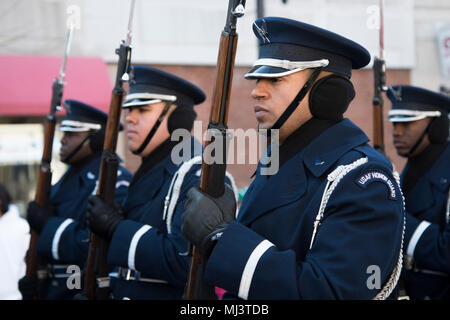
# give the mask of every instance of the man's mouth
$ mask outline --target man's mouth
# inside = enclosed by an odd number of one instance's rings
[[[265,109],[260,106],[255,106],[254,109],[255,114],[256,118],[259,118],[263,116],[268,113],[267,109]]]
[[[129,137],[135,135],[133,136],[137,136],[137,132],[133,130],[127,130],[127,136]]]
[[[405,143],[400,141],[394,141],[393,144],[395,148],[405,148],[407,147]]]

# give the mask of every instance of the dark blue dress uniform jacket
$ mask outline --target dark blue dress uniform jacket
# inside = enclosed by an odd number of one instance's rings
[[[75,289],[69,290],[66,283],[68,279],[67,276],[73,273],[67,273],[67,265],[77,265],[82,269],[86,261],[89,248],[89,232],[86,225],[86,210],[88,198],[92,195],[95,190],[98,178],[101,160],[101,156],[97,156],[90,161],[76,174],[70,175],[71,167],[51,189],[50,201],[52,205],[56,207],[57,215],[49,219],[39,237],[37,250],[39,254],[45,257],[50,264],[57,265],[54,269],[54,276],[50,275],[49,284],[46,295],[46,299],[68,299],[80,291]],[[116,201],[121,201],[125,198],[132,174],[123,167],[119,167],[116,185],[115,196]],[[84,286],[83,280],[80,286]]]
[[[450,226],[447,220],[446,215],[449,196],[450,178],[450,143],[430,169],[421,177],[405,198],[406,206],[406,213],[405,252],[410,252],[414,261],[413,269],[404,271],[407,292],[411,299],[423,299],[427,297],[431,299],[450,299]]]
[[[368,137],[347,118],[326,130],[280,167],[278,174],[271,176],[260,175],[258,169],[256,177],[246,193],[236,221],[229,226],[218,241],[206,265],[204,280],[226,290],[228,295],[232,295],[245,299],[372,299],[387,280],[398,261],[401,246],[404,221],[403,201],[400,189],[394,178],[391,165],[387,159],[367,145]],[[340,165],[347,165],[366,156],[369,161],[346,174],[330,197],[322,220],[311,249],[309,249],[315,220],[327,181],[327,175]]]
[[[189,267],[189,258],[179,254],[186,252],[188,244],[181,232],[181,216],[184,210],[184,205],[187,191],[192,187],[199,185],[200,171],[201,165],[193,165],[184,178],[170,225],[172,230],[168,233],[167,220],[163,216],[165,201],[172,179],[181,165],[174,165],[169,155],[159,162],[135,182],[128,190],[128,196],[124,202],[123,207],[126,219],[119,224],[113,235],[108,252],[108,263],[132,271],[130,280],[122,279],[115,273],[110,274],[111,278],[111,287],[114,299],[181,299],[184,289]],[[136,275],[135,271],[139,272],[139,281],[134,280]]]

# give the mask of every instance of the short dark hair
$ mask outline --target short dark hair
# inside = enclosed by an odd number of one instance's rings
[[[0,209],[2,214],[6,213],[8,211],[10,202],[12,201],[10,194],[6,188],[3,184],[0,184],[0,195],[1,207]]]

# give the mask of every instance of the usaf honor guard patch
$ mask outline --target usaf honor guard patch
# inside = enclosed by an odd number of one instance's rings
[[[372,170],[374,171],[369,171],[362,174],[355,180],[356,184],[363,188],[365,188],[370,184],[373,182],[380,182],[384,183],[387,187],[389,192],[389,199],[394,200],[396,200],[396,194],[395,185],[393,181],[383,172],[378,170]]]

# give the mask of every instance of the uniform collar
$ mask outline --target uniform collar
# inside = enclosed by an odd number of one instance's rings
[[[169,156],[173,147],[177,143],[172,141],[169,138],[160,145],[147,156],[142,158],[142,162],[140,166],[134,175],[130,184],[130,187],[134,185],[138,180],[149,172],[156,167],[160,167],[157,165],[167,160],[166,158]]]
[[[304,151],[304,162],[307,168],[311,171],[314,176],[319,177],[326,171],[344,154],[353,148],[362,144],[367,143],[369,139],[362,130],[355,125],[350,119],[344,119],[324,132],[308,144]]]
[[[416,158],[409,159],[402,178],[402,188],[405,195],[407,195],[409,192],[424,174],[431,171],[434,165],[438,160],[447,147],[447,143],[443,144],[431,144],[422,151]]]
[[[313,117],[288,137],[283,143],[280,147],[279,162],[280,167],[301,150],[309,145],[310,142],[312,141],[327,129],[337,123],[336,121],[318,119]]]
[[[198,155],[202,156],[202,151],[203,147],[199,141],[191,135],[190,140],[190,150],[188,155],[189,159],[191,159]],[[169,156],[166,161],[165,165],[165,169],[171,174],[174,174],[179,168],[181,164],[175,164],[170,156],[172,154],[169,154]],[[180,154],[176,155],[182,158],[183,157],[183,153],[185,150],[185,149],[176,150],[177,153],[179,151]],[[179,143],[183,143],[185,142],[181,142],[175,141],[173,147],[171,148],[173,148]]]
[[[323,132],[309,143],[305,148],[298,152],[282,166],[275,175],[265,176],[258,174],[249,189],[240,209],[238,220],[244,224],[248,224],[263,214],[283,205],[287,205],[303,196],[309,186],[307,184],[307,179],[305,166],[317,177],[321,175],[341,157],[345,153],[356,146],[363,144],[369,140],[365,134],[355,125],[349,119],[345,119],[340,122],[330,127]]]
[[[279,147],[279,160],[278,164],[280,168],[282,166],[287,162],[296,155],[302,150],[312,141],[322,133],[329,128],[338,122],[334,120],[328,120],[318,119],[313,117],[296,130],[289,136],[285,140]],[[264,165],[259,162],[256,170],[251,177],[253,177],[260,171],[262,166],[267,166],[269,165]],[[271,154],[272,150],[272,145],[268,145],[267,154]]]
[[[74,164],[71,164],[68,171],[67,172],[65,179],[68,179],[73,176],[77,175],[88,170],[92,171],[95,169],[96,173],[99,170],[94,168],[99,165],[99,162],[101,158],[101,153],[94,153],[82,160]]]
[[[73,176],[78,176],[82,180],[96,180],[99,172],[101,159],[101,154],[94,154],[88,159],[80,165],[72,166],[69,169],[66,176],[65,175],[64,180],[68,180]]]
[[[102,157],[101,154],[97,154],[80,170],[81,174],[80,177],[83,181],[87,180],[91,181],[92,180],[95,182],[98,178],[99,174],[101,161]]]
[[[447,142],[445,150],[440,154],[438,158],[433,164],[429,174],[432,182],[441,192],[446,192],[450,184],[450,168],[449,164],[450,154],[450,143]]]
[[[344,154],[351,149],[369,141],[369,139],[362,130],[358,127],[349,119],[344,119],[333,125],[332,122],[323,121],[316,122],[311,120],[304,124],[312,128],[311,132],[301,130],[303,127],[298,130],[290,136],[280,148],[280,160],[279,165],[280,167],[286,162],[297,154],[302,153],[305,165],[316,177],[320,176],[326,171]],[[258,163],[258,167],[252,177],[260,170],[261,163]]]
[[[144,157],[141,165],[134,175],[130,187],[135,184],[137,180],[151,171],[157,170],[162,166],[169,174],[173,175],[177,171],[181,164],[175,164],[172,160],[171,156],[172,150],[179,142],[177,141],[171,141],[170,138],[164,142],[148,156],[145,159]],[[190,159],[197,155],[196,152],[198,149],[201,153],[202,147],[200,142],[191,136],[190,139]],[[184,149],[182,149],[181,152],[180,157],[184,156],[182,153]]]
[[[405,190],[404,194],[406,198],[406,210],[414,216],[419,215],[435,204],[435,191],[436,189],[445,194],[448,193],[448,188],[450,184],[450,167],[448,164],[450,157],[450,144],[447,143],[447,147],[439,157],[433,164],[417,181],[409,190]],[[406,167],[402,174],[401,180],[403,186],[406,171],[409,167]]]
[[[67,192],[68,189],[73,190],[81,190],[84,186],[92,184],[94,185],[98,178],[99,171],[101,159],[101,154],[96,154],[86,162],[85,161],[84,165],[77,168],[71,166],[58,182],[51,188],[51,196],[52,202],[57,203],[62,203],[80,195],[76,192]]]

